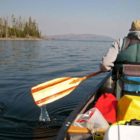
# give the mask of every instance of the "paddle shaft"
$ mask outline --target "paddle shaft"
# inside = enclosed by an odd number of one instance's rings
[[[96,72],[95,72],[86,76],[84,76],[84,80],[88,79],[101,73],[103,73],[103,71],[98,71]]]

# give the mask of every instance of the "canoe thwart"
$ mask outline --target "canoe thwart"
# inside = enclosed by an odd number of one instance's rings
[[[86,129],[88,128],[75,126],[70,126],[68,130],[69,135],[70,133],[73,134],[79,134],[77,133],[83,134],[90,133],[90,130]]]

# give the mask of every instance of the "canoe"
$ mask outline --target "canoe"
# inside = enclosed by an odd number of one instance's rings
[[[112,79],[111,81],[111,72],[108,72],[107,74],[99,83],[93,90],[91,94],[80,102],[80,103],[74,110],[67,118],[66,120],[60,129],[60,130],[57,136],[57,140],[75,140],[79,138],[75,138],[78,137],[81,137],[81,135],[85,135],[84,136],[83,140],[88,140],[89,140],[89,130],[86,128],[77,127],[72,125],[74,122],[74,121],[78,115],[78,114],[82,114],[87,111],[92,107],[95,102],[100,96],[103,92],[101,91],[108,92],[114,92],[112,91],[113,89],[111,83]],[[74,139],[73,137],[72,139],[73,134],[77,135]],[[86,139],[86,135],[88,138]]]
[[[118,91],[116,96],[112,93],[114,93],[114,85],[111,77],[112,73],[108,71],[108,73],[99,83],[93,90],[91,94],[80,102],[80,103],[68,117],[60,129],[60,130],[57,136],[57,140],[113,140],[121,140],[119,139],[126,140],[136,140],[140,139],[140,106],[140,98],[139,94],[140,92],[137,91],[132,93],[123,90],[122,95],[117,95],[121,93],[119,92]],[[110,100],[114,101],[110,104],[113,105],[115,102],[115,106],[113,111],[115,112],[115,121],[111,123],[109,119],[108,121],[106,116],[112,112],[112,106],[106,106],[106,105],[109,100],[110,103]],[[112,100],[113,98],[108,98],[107,102],[102,103],[98,107],[102,107],[99,109],[96,105],[100,99],[105,96],[103,95],[107,95],[107,96],[111,95],[115,100]],[[133,85],[134,87],[138,86],[140,89],[140,85],[136,84],[134,85],[130,83],[128,87]],[[104,110],[107,110],[106,114],[104,114]],[[109,116],[111,119],[112,117]],[[102,108],[102,111],[100,110]],[[91,115],[90,117],[88,116]]]

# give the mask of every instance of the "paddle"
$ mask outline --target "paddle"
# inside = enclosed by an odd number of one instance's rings
[[[36,86],[32,87],[31,91],[32,93],[32,95],[37,106],[38,105],[40,107],[44,105],[55,101],[69,94],[83,81],[87,79],[97,75],[101,73],[102,73],[102,71],[98,71],[96,72],[95,72],[86,76],[82,77],[65,77],[57,78],[53,80],[45,82]]]

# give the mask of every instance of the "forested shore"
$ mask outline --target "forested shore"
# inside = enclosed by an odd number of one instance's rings
[[[6,39],[9,40],[18,39],[22,40],[27,39],[40,39],[42,38],[41,33],[38,26],[37,22],[31,17],[30,17],[27,19],[22,19],[21,15],[20,17],[16,17],[13,15],[10,17],[0,17],[0,40]]]

